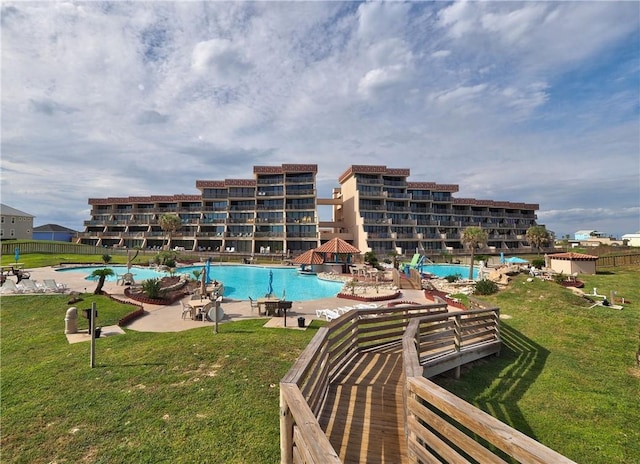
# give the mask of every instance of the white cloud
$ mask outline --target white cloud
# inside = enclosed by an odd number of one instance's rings
[[[540,215],[555,232],[573,232],[577,216],[566,222],[546,211],[590,210],[590,206],[612,211],[627,211],[638,203],[640,178],[637,103],[639,97],[637,35],[640,25],[633,2],[478,2],[430,3],[370,2],[357,4],[330,2],[278,3],[159,2],[61,3],[4,2],[1,15],[2,129],[1,188],[4,203],[36,215],[36,223],[57,223],[78,229],[88,217],[88,197],[183,193],[196,193],[195,180],[252,176],[252,166],[295,162],[318,163],[320,184],[327,196],[348,164],[374,164],[411,168],[412,179],[460,184],[461,196],[540,203]],[[638,229],[638,223],[621,213],[596,228],[613,233]],[[620,54],[612,68],[599,69],[597,77],[587,73],[594,63],[606,62],[613,52]],[[573,88],[561,87],[568,74]]]

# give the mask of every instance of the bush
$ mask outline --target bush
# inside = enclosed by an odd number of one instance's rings
[[[454,275],[449,275],[445,277],[445,280],[447,280],[447,282],[452,283],[457,281],[460,280],[461,276],[460,274],[456,274]]]
[[[163,298],[166,291],[162,287],[162,283],[161,279],[157,278],[152,278],[154,279],[149,279],[142,282],[142,289],[145,294],[148,298],[155,299]]]
[[[102,254],[102,259],[105,264],[107,264],[112,261],[112,256],[108,254],[104,254],[103,256]]]
[[[481,295],[490,295],[496,293],[498,290],[498,286],[495,282],[488,280],[481,280],[476,283],[475,287],[474,294]]]
[[[539,269],[545,267],[546,263],[544,259],[542,258],[536,258],[532,260],[531,265]]]
[[[568,277],[561,272],[560,274],[556,274],[553,276],[553,280],[558,284],[562,284],[567,278]]]

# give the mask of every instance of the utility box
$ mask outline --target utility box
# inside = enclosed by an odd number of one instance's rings
[[[77,333],[77,321],[78,315],[76,307],[71,307],[66,311],[65,322],[65,334],[73,334]]]

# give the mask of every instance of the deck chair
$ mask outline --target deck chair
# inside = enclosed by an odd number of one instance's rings
[[[2,285],[0,288],[0,293],[3,294],[17,294],[22,293],[25,291],[23,289],[18,287],[14,281],[12,280],[7,279]]]
[[[21,280],[20,284],[17,284],[18,288],[22,288],[24,292],[29,293],[42,293],[44,292],[44,288],[38,286],[35,281],[27,279],[28,280]]]
[[[258,310],[259,313],[259,306],[256,300],[255,300],[249,296],[249,297],[251,312],[253,314],[254,309]]]
[[[610,303],[606,305],[604,301],[599,301],[588,308],[590,309],[599,306],[604,308],[608,308],[620,310],[624,309],[623,306]]]
[[[66,285],[65,287],[64,284],[59,284],[54,280],[56,279],[43,279],[43,282],[46,293],[47,292],[63,293],[66,289]]]
[[[325,310],[325,317],[328,322],[329,322],[340,317],[340,314],[336,311],[330,309],[326,309],[328,310]]]

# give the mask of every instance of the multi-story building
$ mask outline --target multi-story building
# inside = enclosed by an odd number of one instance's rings
[[[318,223],[316,203],[316,181],[317,165],[284,164],[279,167],[255,166],[253,179],[196,180],[196,188],[200,190],[200,195],[184,195],[88,199],[92,206],[91,219],[85,222],[86,231],[80,235],[80,242],[100,246],[159,248],[167,243],[167,234],[160,226],[159,219],[164,214],[176,214],[180,217],[182,225],[171,237],[170,247],[204,251],[225,251],[249,254],[254,253],[283,253],[287,250],[294,254],[317,247],[319,243]]]
[[[410,169],[390,169],[385,166],[354,166],[348,168],[339,178],[340,188],[334,189],[333,198],[340,200],[332,205],[334,224],[342,224],[343,237],[361,250],[383,254],[394,252],[405,254],[420,252],[430,255],[464,252],[460,233],[469,226],[481,226],[489,235],[488,252],[530,249],[525,237],[528,228],[535,224],[537,204],[531,204],[452,197],[458,190],[458,185],[427,182],[409,182]]]
[[[33,228],[34,216],[4,204],[0,204],[0,240],[13,239],[33,239]]]
[[[295,255],[313,248],[336,236],[348,241],[364,252],[410,254],[419,251],[429,255],[462,252],[461,233],[468,226],[481,226],[489,235],[488,251],[508,251],[529,249],[525,236],[526,230],[534,224],[538,205],[452,197],[458,190],[458,185],[427,182],[409,182],[410,169],[395,169],[384,166],[351,166],[339,178],[340,187],[334,189],[331,198],[318,198],[316,190],[317,165],[284,164],[280,166],[255,166],[253,179],[196,180],[196,187],[201,194],[164,196],[88,199],[92,209],[92,218],[85,223],[86,231],[80,234],[80,242],[100,246],[159,248],[167,244],[167,233],[160,228],[159,220],[164,213],[177,214],[183,224],[172,235],[169,247],[198,251],[236,252],[245,254],[270,253],[289,253]],[[333,213],[330,221],[319,221],[318,205],[331,205]]]

